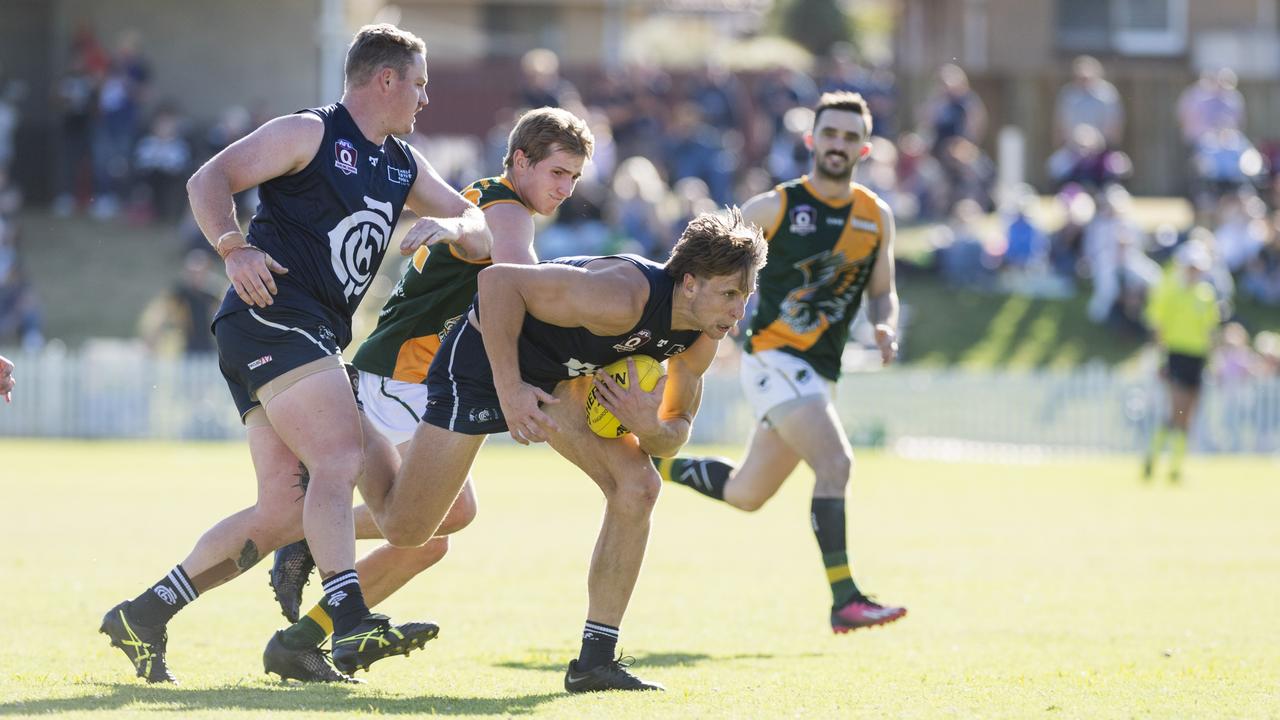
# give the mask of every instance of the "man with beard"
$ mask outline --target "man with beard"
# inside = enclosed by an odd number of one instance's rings
[[[852,579],[846,547],[845,491],[853,466],[853,454],[833,404],[843,348],[864,293],[883,363],[892,363],[897,351],[898,300],[895,287],[893,251],[894,219],[888,206],[868,189],[850,180],[857,163],[870,152],[871,116],[861,96],[850,92],[824,93],[815,109],[814,126],[805,143],[813,153],[812,174],[786,182],[748,201],[743,207],[744,218],[762,228],[769,243],[768,261],[758,278],[759,303],[752,318],[741,371],[741,384],[758,422],[742,463],[736,466],[721,458],[653,458],[662,477],[743,510],[756,511],[775,494],[801,460],[816,474],[810,517],[834,598],[830,618],[834,633],[891,622],[907,614],[905,608],[881,606],[862,593]]]

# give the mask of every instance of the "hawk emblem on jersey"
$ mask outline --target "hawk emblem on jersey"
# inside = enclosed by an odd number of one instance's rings
[[[613,349],[620,353],[633,353],[639,348],[646,344],[652,339],[652,335],[650,331],[645,328],[629,336],[624,342],[614,345]]]
[[[358,157],[358,152],[352,143],[345,139],[340,139],[335,142],[335,166],[345,174],[350,175],[358,172],[356,165]]]
[[[368,209],[356,211],[339,222],[328,234],[330,244],[332,268],[348,300],[361,296],[367,289],[373,278],[388,245],[391,232],[392,205],[366,196],[364,201]]]
[[[816,212],[813,206],[805,204],[806,205],[798,205],[790,209],[790,231],[794,234],[803,236],[817,231],[816,216]]]
[[[795,263],[794,267],[802,272],[804,280],[802,284],[787,295],[779,307],[779,318],[796,333],[809,333],[819,328],[824,323],[833,324],[843,321],[848,306],[854,298],[854,290],[861,287],[860,282],[872,267],[874,255],[850,262],[842,252],[822,252]]]

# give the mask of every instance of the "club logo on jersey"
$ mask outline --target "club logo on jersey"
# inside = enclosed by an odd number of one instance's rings
[[[358,153],[354,145],[349,141],[344,139],[340,139],[335,142],[335,166],[345,174],[349,176],[358,172],[356,165],[358,157]]]
[[[574,358],[570,358],[567,362],[563,363],[567,370],[569,377],[575,377],[594,374],[602,366],[591,363],[585,363]]]
[[[332,268],[348,300],[360,297],[368,288],[376,272],[388,245],[391,232],[392,205],[366,196],[364,201],[368,209],[356,211],[339,222],[328,234],[330,244]]]
[[[409,185],[412,183],[412,170],[397,168],[389,164],[387,167],[389,181],[396,184]]]
[[[816,218],[816,212],[812,205],[798,205],[790,209],[790,231],[794,234],[803,236],[817,231]]]
[[[620,353],[633,353],[640,347],[648,343],[652,338],[651,331],[643,329],[631,335],[625,342],[613,345],[613,349]]]

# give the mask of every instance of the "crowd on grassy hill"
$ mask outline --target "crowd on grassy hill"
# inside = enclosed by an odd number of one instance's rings
[[[596,137],[596,154],[576,192],[537,236],[541,257],[629,251],[663,259],[682,225],[701,211],[749,197],[808,169],[804,135],[813,122],[811,108],[822,91],[851,90],[864,94],[874,118],[873,149],[856,176],[890,203],[901,226],[923,223],[935,226],[932,271],[954,286],[1055,298],[1087,291],[1089,318],[1123,332],[1141,333],[1144,297],[1178,247],[1192,240],[1206,247],[1214,260],[1213,282],[1226,306],[1239,294],[1268,305],[1280,305],[1280,217],[1275,211],[1273,163],[1243,134],[1244,100],[1229,69],[1206,74],[1185,91],[1175,107],[1189,161],[1195,222],[1191,227],[1161,226],[1151,233],[1137,225],[1124,183],[1132,171],[1123,136],[1126,107],[1100,61],[1081,56],[1055,103],[1053,136],[1058,146],[1045,168],[1063,223],[1045,227],[1033,209],[1038,195],[1028,187],[996,196],[994,163],[982,148],[989,143],[987,107],[959,65],[943,65],[925,102],[907,114],[892,71],[859,63],[850,48],[837,45],[809,74],[781,67],[741,76],[711,63],[694,72],[670,73],[655,66],[633,65],[577,86],[562,74],[556,54],[544,49],[524,55],[519,90],[482,139],[411,137],[449,181],[459,186],[499,171],[509,126],[522,109],[546,105],[565,107],[587,119]],[[230,108],[210,128],[196,129],[176,104],[153,96],[151,67],[136,33],[123,33],[110,51],[86,28],[74,37],[65,75],[59,80],[61,150],[54,213],[174,224],[185,249],[207,249],[185,206],[184,180],[202,161],[264,120],[245,108]],[[246,216],[256,203],[251,191],[239,200]],[[985,218],[994,211],[1000,220],[994,233]]]

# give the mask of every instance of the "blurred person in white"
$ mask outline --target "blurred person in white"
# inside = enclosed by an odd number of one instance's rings
[[[1131,217],[1131,196],[1122,186],[1112,185],[1098,195],[1097,202],[1097,213],[1084,230],[1083,245],[1093,283],[1093,293],[1087,306],[1087,316],[1093,323],[1103,323],[1111,319],[1119,301],[1140,299],[1147,288],[1154,284],[1160,277],[1160,266],[1148,257],[1143,250],[1143,234]],[[1124,316],[1133,319],[1131,312]]]
[[[1091,126],[1101,132],[1108,148],[1115,148],[1121,145],[1124,120],[1124,111],[1120,95],[1115,86],[1105,79],[1102,64],[1093,56],[1081,55],[1072,62],[1072,78],[1059,92],[1056,100],[1054,134],[1055,144],[1064,144],[1072,130],[1081,124]]]
[[[1237,77],[1234,71],[1228,68],[1221,68],[1216,70],[1202,72],[1197,80],[1182,92],[1177,102],[1177,114],[1184,141],[1190,146],[1194,146],[1203,135],[1214,130],[1227,128],[1238,130],[1243,130],[1245,115],[1245,100],[1237,88]]]
[[[16,384],[16,380],[14,374],[15,367],[14,363],[3,356],[0,356],[0,393],[5,399],[6,403],[11,402],[11,393]]]
[[[1265,201],[1248,191],[1240,191],[1223,196],[1219,201],[1217,215],[1218,223],[1214,229],[1217,244],[1216,248],[1227,268],[1233,275],[1242,271],[1251,260],[1258,255],[1268,238]]]
[[[1193,198],[1197,211],[1202,217],[1213,210],[1213,204],[1224,195],[1239,192],[1254,192],[1266,182],[1267,161],[1250,140],[1238,129],[1225,127],[1211,130],[1203,134],[1195,141],[1191,159],[1191,168],[1194,174]]]
[[[1143,464],[1143,479],[1150,480],[1159,457],[1165,449],[1166,440],[1170,440],[1169,480],[1179,482],[1187,443],[1187,434],[1199,399],[1205,362],[1213,346],[1215,332],[1221,321],[1217,295],[1205,276],[1213,264],[1208,248],[1197,240],[1189,240],[1176,251],[1173,263],[1166,269],[1149,297],[1145,312],[1145,318],[1154,340],[1165,356],[1161,377],[1166,387],[1169,404],[1167,415],[1155,431]]]

